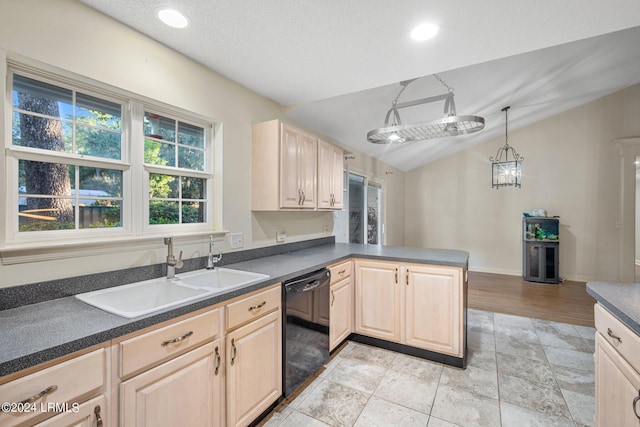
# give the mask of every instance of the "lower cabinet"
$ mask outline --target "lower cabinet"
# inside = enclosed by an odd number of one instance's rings
[[[124,426],[150,427],[183,425],[188,426],[221,426],[216,414],[222,409],[214,404],[223,392],[221,374],[218,369],[220,357],[220,341],[214,341],[182,355],[138,375],[120,384],[121,419]]]
[[[0,402],[6,402],[14,405],[0,411],[0,426],[4,427],[41,425],[47,426],[89,425],[98,426],[99,422],[107,424],[108,412],[104,396],[108,392],[106,379],[107,369],[106,351],[103,347],[63,361],[0,385]]]
[[[353,286],[350,276],[330,286],[330,317],[329,350],[331,351],[337,347],[340,343],[350,335],[353,330]]]
[[[601,427],[615,426],[624,427],[640,427],[640,337],[600,305],[596,303],[595,308],[596,339],[595,356],[595,396],[596,400],[595,425]]]
[[[401,301],[403,288],[400,283],[402,271],[400,264],[380,261],[356,260],[355,265],[355,333],[395,342],[401,342],[401,312],[402,306]]]
[[[226,337],[227,359],[226,369],[227,411],[227,426],[246,426],[272,405],[282,394],[282,342],[281,334],[282,330],[280,310],[278,309],[228,333]]]
[[[406,266],[405,273],[405,344],[455,356],[462,357],[463,299],[462,274],[461,269],[435,266],[424,266],[413,265]]]
[[[453,267],[422,265],[418,264],[402,264],[384,261],[356,260],[355,265],[356,278],[355,293],[355,333],[462,358],[464,354],[463,314],[464,306],[464,284],[462,268]]]
[[[60,414],[41,423],[35,425],[35,427],[106,427],[106,421],[105,415],[106,411],[106,401],[105,396],[101,395],[76,406],[70,406],[66,413]]]

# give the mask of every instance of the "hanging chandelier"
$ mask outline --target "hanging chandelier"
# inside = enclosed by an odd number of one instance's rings
[[[488,158],[492,163],[492,188],[508,187],[509,186],[521,187],[521,165],[524,158],[518,154],[514,148],[509,145],[508,140],[508,113],[509,105],[501,110],[505,112],[505,145],[498,149],[495,157]],[[509,158],[511,155],[511,161]]]
[[[399,103],[397,101],[408,85],[416,79],[399,82],[402,87],[392,104],[386,115],[384,127],[373,130],[367,133],[367,140],[372,143],[381,144],[401,143],[468,134],[483,130],[485,122],[484,118],[476,116],[456,116],[453,88],[449,87],[436,73],[432,75],[449,91],[444,94],[416,100]],[[430,103],[438,101],[445,101],[444,112],[444,117],[436,120],[403,125],[400,118],[399,109]]]

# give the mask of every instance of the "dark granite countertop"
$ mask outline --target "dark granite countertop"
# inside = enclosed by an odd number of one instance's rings
[[[587,292],[597,300],[597,301],[622,322],[640,336],[640,283],[627,284],[612,282],[587,282]]]
[[[51,300],[0,311],[0,377],[121,336],[230,299],[316,270],[344,259],[355,257],[451,266],[467,269],[469,255],[465,251],[347,244],[332,244],[318,246],[226,265],[223,267],[266,274],[271,278],[259,283],[148,315],[130,319],[111,314],[86,304],[71,296]]]

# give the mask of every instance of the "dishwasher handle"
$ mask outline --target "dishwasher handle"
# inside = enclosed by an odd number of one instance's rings
[[[330,280],[330,270],[322,270],[322,271],[309,277],[304,277],[299,279],[295,279],[290,282],[285,283],[285,289],[287,293],[294,293],[298,294],[306,292],[311,291],[325,284],[328,284]]]

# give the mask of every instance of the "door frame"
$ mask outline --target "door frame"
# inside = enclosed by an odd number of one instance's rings
[[[349,199],[349,189],[348,180],[350,173],[364,178],[364,188],[365,192],[364,197],[365,205],[367,201],[367,186],[370,181],[380,185],[382,194],[381,201],[381,212],[382,220],[379,225],[379,230],[380,236],[378,245],[386,245],[386,235],[387,237],[386,228],[387,207],[386,198],[386,183],[384,178],[375,174],[347,165],[345,169],[347,174],[347,192],[346,199]],[[364,244],[367,244],[367,236],[366,232],[368,224],[368,216],[365,209],[364,228]],[[349,230],[347,229],[347,236],[349,236]],[[347,221],[347,227],[349,226],[349,221]]]

